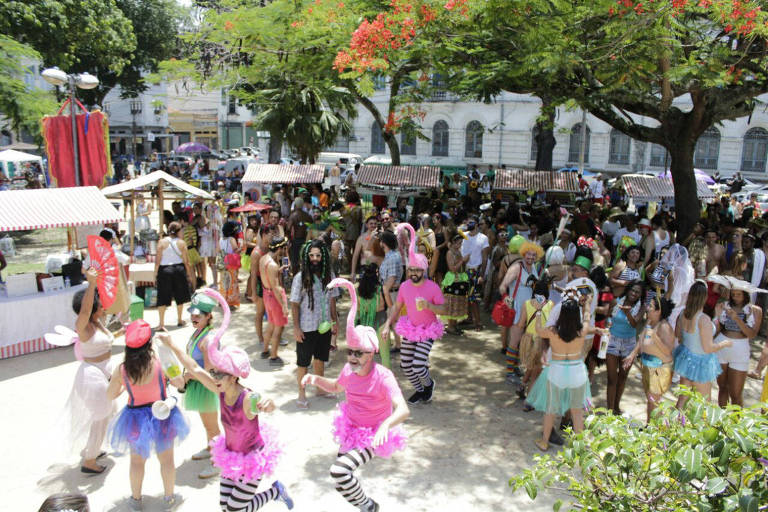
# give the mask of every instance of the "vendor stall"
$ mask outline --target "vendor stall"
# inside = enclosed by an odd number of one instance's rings
[[[575,173],[568,172],[538,171],[515,169],[497,169],[493,187],[494,191],[509,192],[516,192],[520,191],[538,193],[543,192],[565,194],[575,194],[579,193],[578,179]]]
[[[42,159],[40,156],[11,149],[0,151],[0,170],[9,179],[19,172],[19,164],[27,162],[37,162],[42,166]]]
[[[441,168],[436,166],[408,166],[374,165],[364,164],[360,169],[358,175],[358,184],[357,189],[360,194],[366,194],[386,196],[389,204],[394,204],[397,197],[415,197],[426,196],[433,190],[440,188]]]
[[[265,191],[263,189],[265,185],[270,185],[289,184],[293,185],[323,183],[325,170],[323,165],[289,165],[267,164],[250,164],[247,169],[241,181],[242,190],[244,195],[248,194],[251,189],[259,189],[259,197],[261,197]]]
[[[126,199],[123,193],[130,192],[131,209],[130,214],[130,249],[131,259],[134,255],[136,202],[136,193],[141,191],[156,188],[159,204],[164,206],[164,199],[169,198],[185,198],[189,195],[203,199],[214,199],[213,195],[201,189],[195,187],[163,171],[155,171],[149,174],[140,176],[134,179],[101,189],[101,193],[106,197]],[[164,207],[158,208],[159,222],[161,229],[164,224]]]
[[[0,290],[0,359],[53,348],[42,337],[57,325],[74,326],[75,316],[71,304],[73,295],[87,284],[38,293],[36,275],[21,274],[7,277],[11,288]],[[101,226],[121,221],[120,214],[96,187],[73,187],[74,188],[24,190],[0,192],[0,232],[76,226]]]
[[[674,204],[674,184],[672,178],[661,177],[657,177],[646,175],[624,175],[616,183],[625,190],[626,195],[636,203],[655,202],[663,202],[669,204]],[[696,180],[697,190],[697,196],[702,200],[710,199],[715,197],[714,193],[703,180]]]

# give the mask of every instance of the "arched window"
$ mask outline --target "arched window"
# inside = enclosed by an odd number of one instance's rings
[[[746,132],[744,139],[742,157],[741,170],[747,172],[766,172],[766,161],[768,153],[768,131],[762,128],[752,128]]]
[[[629,136],[613,128],[610,135],[609,164],[628,165],[630,160],[631,140]]]
[[[569,162],[574,163],[579,162],[580,149],[581,145],[581,123],[577,123],[571,129],[569,149],[568,160]],[[586,130],[586,140],[584,156],[584,162],[588,162],[589,160],[590,141],[591,131],[587,125]]]
[[[539,128],[536,124],[532,129],[531,134],[530,159],[532,161],[536,161],[538,153],[538,145],[537,138],[540,132]]]
[[[385,144],[381,128],[378,123],[374,121],[371,127],[371,143],[370,150],[371,154],[385,154]]]
[[[448,124],[444,121],[441,120],[436,122],[433,126],[432,149],[432,156],[448,156],[449,144],[449,131]]]
[[[470,158],[482,158],[482,153],[483,135],[484,129],[481,123],[477,121],[472,121],[466,126],[465,153],[465,157]]]
[[[716,169],[718,164],[720,140],[720,133],[715,127],[710,127],[701,135],[696,144],[694,155],[694,166],[703,169]]]
[[[669,165],[671,161],[669,154],[665,147],[658,144],[652,144],[651,149],[650,157],[650,161],[649,165],[653,167],[662,167],[666,169]]]
[[[416,155],[416,138],[414,135],[413,139],[409,143],[407,135],[401,132],[400,147],[400,151],[401,155]]]

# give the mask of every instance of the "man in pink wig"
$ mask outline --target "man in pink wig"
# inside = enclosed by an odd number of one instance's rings
[[[376,332],[372,327],[354,325],[357,309],[357,297],[352,282],[339,278],[331,281],[329,287],[344,286],[349,292],[353,302],[347,318],[346,334],[348,347],[348,360],[337,380],[308,374],[302,380],[302,386],[315,385],[330,393],[346,392],[346,400],[339,405],[334,421],[334,437],[340,445],[339,454],[330,470],[337,491],[352,505],[364,512],[377,512],[380,506],[365,494],[354,472],[375,456],[389,458],[394,452],[405,448],[406,434],[400,424],[406,420],[410,413],[393,373],[388,369],[374,361],[374,353],[378,351],[379,342]]]
[[[411,224],[403,223],[397,227],[398,233],[407,229],[410,233],[408,262],[406,267],[408,279],[400,286],[397,297],[397,301],[390,316],[382,327],[381,336],[387,338],[391,324],[397,320],[394,331],[402,337],[401,356],[401,367],[416,391],[407,401],[412,405],[420,402],[429,403],[432,399],[435,383],[429,373],[429,355],[434,341],[442,337],[444,332],[444,325],[436,316],[445,314],[444,299],[440,286],[425,277],[428,267],[427,258],[415,250],[416,234]],[[404,305],[408,314],[398,317]]]

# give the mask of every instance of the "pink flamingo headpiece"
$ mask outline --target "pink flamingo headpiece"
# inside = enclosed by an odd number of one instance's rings
[[[225,298],[219,292],[209,288],[205,288],[199,292],[215,299],[219,302],[224,313],[223,319],[221,324],[214,334],[212,339],[208,344],[208,356],[214,367],[222,372],[238,377],[245,378],[249,375],[251,369],[248,356],[246,352],[239,348],[230,346],[220,346],[220,340],[227,329],[230,321],[231,313]]]
[[[428,260],[425,256],[417,252],[416,248],[417,236],[413,227],[408,223],[404,222],[397,225],[397,235],[408,229],[410,238],[409,240],[408,261],[408,267],[419,268],[426,271],[428,268]]]
[[[347,318],[346,333],[347,343],[350,348],[374,353],[378,352],[379,344],[377,333],[372,327],[359,325],[355,326],[354,321],[356,317],[358,307],[356,290],[351,282],[342,278],[335,278],[327,286],[328,288],[341,287],[346,288],[350,295],[352,303]]]

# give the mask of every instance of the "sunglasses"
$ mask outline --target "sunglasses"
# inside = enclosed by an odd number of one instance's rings
[[[359,358],[368,353],[369,352],[361,351],[363,350],[358,350],[348,349],[347,351],[347,355],[349,356],[353,356],[357,358]]]
[[[209,371],[211,377],[215,380],[221,380],[229,374],[226,373],[217,371],[213,369]]]

